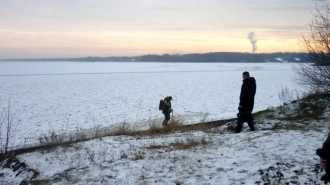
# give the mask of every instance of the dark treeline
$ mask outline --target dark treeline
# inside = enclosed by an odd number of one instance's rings
[[[136,57],[136,61],[149,61],[172,62],[306,62],[305,59],[308,54],[302,53],[260,53],[256,54],[248,53],[226,52],[213,52],[215,53],[195,54],[185,54],[181,55],[177,54],[173,55],[168,54],[160,55],[144,55],[137,58]]]
[[[306,58],[308,54],[304,53],[289,52],[267,53],[260,53],[254,54],[250,53],[228,52],[211,52],[213,53],[196,54],[165,54],[161,55],[151,54],[139,56],[122,56],[100,57],[92,57],[70,58],[50,58],[28,59],[4,59],[1,61],[69,61],[92,62],[307,62]]]

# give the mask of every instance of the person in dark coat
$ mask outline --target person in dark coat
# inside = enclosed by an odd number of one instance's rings
[[[165,98],[164,99],[164,104],[162,112],[164,114],[165,118],[163,122],[162,123],[163,126],[167,126],[168,123],[170,119],[170,114],[173,110],[171,106],[171,102],[172,98],[173,97],[169,96]]]
[[[254,99],[256,92],[256,81],[252,76],[251,78],[249,72],[245,71],[247,72],[243,72],[243,83],[241,87],[240,99],[239,106],[238,108],[239,112],[237,115],[238,119],[237,120],[236,133],[240,132],[242,128],[242,123],[247,122],[249,127],[251,131],[255,131],[254,125],[253,124],[253,120],[252,113],[254,105]]]
[[[321,177],[321,181],[325,181],[324,182],[326,185],[329,181],[330,183],[330,131],[326,140],[323,144],[322,148],[316,150],[316,154],[319,155],[320,159],[320,171],[322,172],[324,168],[326,173]]]

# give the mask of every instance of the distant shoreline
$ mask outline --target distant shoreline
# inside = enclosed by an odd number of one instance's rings
[[[120,56],[98,57],[93,57],[65,58],[36,58],[14,59],[0,59],[0,62],[164,62],[168,63],[172,62],[181,63],[271,63],[275,62],[282,63],[296,63],[309,62],[307,53],[288,52],[282,53],[283,52],[273,53],[249,53],[227,52],[213,52],[215,53],[193,54],[166,54],[160,55],[152,54],[137,56]]]

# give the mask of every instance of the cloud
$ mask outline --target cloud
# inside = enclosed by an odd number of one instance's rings
[[[299,6],[299,3],[297,7],[297,5],[283,6],[284,5],[273,6],[265,6],[267,5],[261,6],[257,6],[248,8],[248,10],[255,11],[273,11],[277,12],[290,11],[295,11],[308,10],[312,10],[316,7],[312,5],[309,5]]]
[[[160,27],[157,29],[162,30],[178,31],[197,31],[206,30],[205,28],[195,27],[182,27],[170,26],[168,27]]]

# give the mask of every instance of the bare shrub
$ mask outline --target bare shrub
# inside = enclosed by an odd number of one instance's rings
[[[11,107],[10,100],[8,101],[8,105],[1,110],[0,117],[0,155],[5,154],[10,150],[11,144],[12,146],[14,142],[13,140],[14,134],[18,125],[18,121],[17,123],[14,118],[15,118],[16,112],[13,112]]]
[[[294,66],[294,70],[297,75],[296,83],[305,87],[312,91],[319,92],[330,92],[330,31],[330,2],[327,0],[313,0],[316,4],[316,11],[313,15],[312,21],[307,25],[309,29],[308,29],[306,33],[302,35],[299,44],[301,50],[307,54],[305,58],[309,63],[305,64],[301,63],[296,66]]]
[[[296,100],[300,99],[301,97],[300,93],[296,90],[290,90],[289,88],[285,87],[286,88],[282,88],[280,92],[278,92],[278,94],[279,98],[282,103],[288,103],[293,101]]]
[[[65,140],[65,136],[57,135],[54,130],[53,130],[46,133],[41,133],[41,134],[38,138],[39,144],[42,145],[55,145],[63,143]]]
[[[102,133],[101,135],[102,132],[100,123],[98,124],[97,124],[98,122],[95,117],[94,114],[93,114],[89,112],[88,111],[87,117],[91,122],[92,120],[93,126],[93,131],[92,133],[94,138],[102,137]]]
[[[199,123],[204,123],[208,120],[209,114],[210,113],[202,113],[202,115],[200,119]]]

